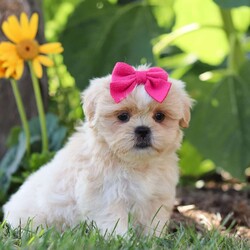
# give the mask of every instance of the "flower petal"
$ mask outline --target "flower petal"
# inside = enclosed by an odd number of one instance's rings
[[[37,58],[41,64],[43,64],[45,66],[50,67],[54,65],[53,61],[47,56],[41,55],[40,54]]]
[[[0,43],[0,48],[4,48],[9,47],[14,48],[16,45],[10,42],[4,42],[6,41]]]
[[[26,13],[24,12],[22,12],[21,15],[20,20],[20,24],[22,32],[22,34],[25,40],[26,39],[30,39],[30,30],[28,17]]]
[[[30,30],[29,35],[29,39],[35,39],[38,29],[38,23],[39,17],[37,13],[33,13],[35,14],[32,14],[30,21],[29,28]]]
[[[16,47],[13,43],[9,42],[3,42],[1,43],[0,44],[0,58],[7,54],[7,55],[9,58],[8,54],[16,51]]]
[[[62,47],[61,43],[57,42],[55,43],[50,43],[44,44],[39,47],[39,52],[41,53],[48,54],[52,53],[50,54],[54,53],[53,54],[61,53],[63,51],[63,47]]]
[[[5,71],[1,69],[0,70],[0,78],[4,78],[5,76]]]
[[[5,76],[7,78],[9,78],[14,72],[14,67],[9,67],[6,69]]]
[[[4,72],[4,77],[8,78],[11,77],[18,79],[22,76],[24,68],[24,62],[19,56],[17,53],[16,49],[16,45],[13,44],[9,42],[4,42],[0,43],[0,71],[5,71]],[[3,72],[0,73],[1,76]]]
[[[13,67],[14,69],[15,72],[16,70],[17,64],[19,61],[23,61],[19,56],[17,53],[16,48],[16,46],[11,43],[7,42],[4,42],[0,44],[0,58],[3,62],[2,61],[2,66],[7,69],[8,68]]]
[[[38,59],[36,57],[32,62],[33,69],[35,73],[38,78],[41,78],[43,73],[42,67]]]
[[[0,78],[3,78],[5,75],[5,70],[7,70],[3,67],[3,63],[4,62],[0,61]]]
[[[2,63],[2,67],[5,68],[9,67],[10,63],[9,61],[5,61]]]
[[[19,60],[16,66],[16,74],[15,79],[20,79],[23,73],[24,69],[24,64],[23,60]]]
[[[12,15],[2,24],[2,28],[3,32],[8,39],[15,43],[16,43],[20,42],[23,38],[22,35],[21,28],[17,19],[16,16]]]
[[[11,29],[11,32],[17,37],[19,41],[23,40],[22,32],[21,27],[19,21],[15,15],[13,15],[9,17],[8,20],[9,25]]]

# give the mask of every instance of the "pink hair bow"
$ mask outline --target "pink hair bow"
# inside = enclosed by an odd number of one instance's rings
[[[155,100],[160,103],[163,102],[166,97],[167,96],[171,86],[171,84],[168,80],[168,75],[162,68],[156,67],[149,68],[148,70],[140,71],[135,70],[133,67],[125,63],[119,62],[115,64],[112,74],[112,79],[110,85],[110,91],[111,95],[116,103],[118,103],[128,96],[127,95],[133,91],[136,86],[140,84],[144,84],[146,92]]]

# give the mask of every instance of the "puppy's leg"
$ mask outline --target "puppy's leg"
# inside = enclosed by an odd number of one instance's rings
[[[120,235],[122,236],[126,234],[128,230],[129,224],[129,218],[128,214],[124,209],[122,206],[121,208],[117,210],[113,208],[109,209],[105,209],[100,213],[95,213],[99,215],[98,217],[94,216],[93,216],[95,223],[96,221],[97,226],[101,231],[103,233],[107,232],[108,235],[112,234],[113,235]]]
[[[155,214],[152,218],[150,225],[149,224],[150,232],[148,233],[158,236],[163,235],[166,230],[168,222],[169,219],[172,212],[172,207],[161,205]]]
[[[55,168],[53,161],[46,167],[42,168],[28,178],[20,188],[3,207],[5,220],[13,227],[21,226],[25,226],[28,219],[33,220],[31,224],[35,230],[38,225],[49,226],[53,226],[61,230],[68,226],[74,226],[79,220],[74,193],[74,185],[76,178],[80,176],[74,168],[67,169]]]

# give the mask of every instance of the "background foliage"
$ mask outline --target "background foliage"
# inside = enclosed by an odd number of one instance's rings
[[[249,32],[250,16],[249,1],[236,1],[189,0],[165,1],[149,0],[147,1],[129,1],[125,4],[120,1],[114,5],[114,1],[80,1],[70,17],[59,37],[65,48],[64,59],[70,73],[75,77],[77,87],[82,90],[88,83],[88,79],[97,76],[108,74],[116,61],[125,61],[131,64],[150,63],[166,68],[173,77],[180,78],[186,81],[188,91],[197,102],[193,111],[193,116],[190,128],[186,134],[186,139],[181,152],[181,164],[183,173],[197,176],[212,169],[216,166],[224,168],[236,177],[244,179],[244,171],[250,164],[250,155],[247,151],[250,147],[250,112],[249,97],[250,85],[248,77],[249,61]]]
[[[186,82],[187,90],[196,101],[192,114],[192,120],[189,129],[185,131],[185,139],[180,154],[180,162],[182,174],[196,177],[213,170],[222,168],[229,172],[235,177],[244,180],[245,169],[250,166],[250,156],[249,152],[250,144],[250,83],[249,79],[250,59],[250,40],[249,36],[250,14],[250,0],[233,1],[229,0],[120,0],[60,0],[54,1],[44,0],[43,11],[45,18],[45,33],[48,41],[61,41],[65,50],[63,54],[54,56],[55,67],[48,69],[50,102],[49,108],[56,116],[48,115],[48,128],[54,128],[50,134],[50,149],[53,151],[51,155],[41,156],[36,148],[39,143],[39,128],[34,124],[33,147],[34,153],[29,159],[25,158],[25,152],[21,150],[24,141],[21,129],[14,129],[10,137],[10,150],[0,162],[0,184],[3,191],[2,197],[6,196],[7,188],[12,187],[11,183],[21,183],[26,176],[52,157],[53,153],[61,147],[67,134],[65,125],[70,135],[77,120],[82,119],[82,112],[79,93],[88,85],[89,79],[110,73],[116,61],[124,61],[133,65],[148,63],[165,68],[173,78],[181,79]]]

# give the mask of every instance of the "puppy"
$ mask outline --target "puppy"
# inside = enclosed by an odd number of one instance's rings
[[[138,228],[146,234],[161,233],[171,214],[175,198],[175,191],[178,180],[178,158],[176,152],[180,147],[183,135],[181,128],[188,127],[190,119],[190,109],[192,102],[184,89],[184,85],[181,81],[170,79],[168,83],[170,87],[161,102],[155,100],[146,89],[146,85],[140,83],[147,76],[140,73],[150,70],[145,66],[141,66],[136,69],[129,66],[139,77],[138,84],[125,95],[122,100],[114,100],[111,89],[112,75],[92,80],[89,87],[83,92],[83,107],[85,115],[85,122],[69,140],[65,147],[58,152],[52,161],[42,167],[28,178],[20,188],[3,207],[5,220],[13,227],[24,226],[28,219],[32,219],[32,224],[34,228],[40,225],[47,227],[53,226],[60,230],[74,226],[85,220],[94,221],[102,233],[114,231],[121,235],[125,234],[130,226]]]

